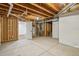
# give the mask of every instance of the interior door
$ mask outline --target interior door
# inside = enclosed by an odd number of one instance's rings
[[[32,22],[27,22],[26,25],[26,38],[28,39],[32,39]]]

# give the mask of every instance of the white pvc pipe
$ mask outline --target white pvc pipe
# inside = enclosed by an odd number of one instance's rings
[[[8,4],[10,5],[9,10],[7,16],[8,18],[12,10],[13,6],[13,4],[11,3]]]

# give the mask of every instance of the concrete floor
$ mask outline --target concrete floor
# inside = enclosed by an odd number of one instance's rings
[[[61,44],[59,43],[57,39],[53,39],[49,37],[37,37],[39,38],[35,38],[31,40],[25,39],[23,38],[22,40],[22,38],[16,41],[14,41],[2,44],[0,47],[0,56],[79,56],[79,49],[77,48],[75,48]]]

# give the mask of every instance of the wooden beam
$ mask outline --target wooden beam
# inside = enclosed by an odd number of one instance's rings
[[[21,19],[23,21],[33,21],[33,19],[31,19],[23,17],[19,17],[19,15],[13,14],[11,12],[10,16],[11,15],[18,18],[19,19]]]
[[[34,3],[31,3],[32,5],[41,9],[53,15],[55,15],[55,14],[42,7]]]
[[[22,9],[14,8],[13,6],[13,9],[23,12],[23,10]],[[4,4],[0,4],[1,5],[6,7],[10,7]]]
[[[10,16],[11,15],[18,18],[19,19],[25,20],[25,19],[18,16],[19,15],[13,14],[11,12]]]
[[[43,16],[38,14],[28,11],[28,13],[34,16],[42,17],[46,18]],[[12,8],[19,11],[24,12],[24,10],[16,8]],[[8,7],[8,6],[4,4],[0,4],[1,5],[7,7]]]
[[[34,19],[27,18],[23,16],[22,18],[26,19],[26,21],[34,21]]]
[[[1,10],[8,11],[8,10],[0,7]]]
[[[36,20],[37,16],[29,15],[25,16],[25,18],[27,18],[31,19]],[[42,17],[40,17],[40,20],[45,19]]]
[[[44,16],[31,12],[27,10],[28,12],[26,13],[32,14],[30,15],[41,17],[46,18]],[[15,9],[19,11],[19,10],[23,12],[25,12],[23,10],[15,8],[12,9]],[[28,14],[23,13],[26,15]]]
[[[34,16],[38,17],[42,17],[45,18],[45,17],[34,13],[30,12],[27,12]]]
[[[53,4],[49,3],[46,4],[56,11],[59,11]]]
[[[26,11],[25,11],[19,16],[23,16],[24,14],[27,15],[27,8]]]
[[[26,13],[29,13],[35,16],[44,17],[45,17],[45,16],[34,13],[27,10],[28,12]],[[19,10],[23,12],[25,12],[21,9],[15,8],[12,8],[18,10],[19,12]]]
[[[44,15],[48,17],[50,16],[44,13],[42,13],[38,11],[28,7],[24,6],[20,4],[15,4],[17,5],[30,10],[37,13]]]
[[[0,7],[0,9],[5,11],[8,12],[8,9],[5,9]],[[18,14],[20,12],[12,11],[12,13],[14,13]]]
[[[28,11],[28,13],[36,17],[40,17],[40,18],[44,19],[45,17],[36,13],[35,13]],[[24,12],[25,11],[19,8],[13,8],[13,12],[12,10],[13,13],[16,9],[17,11],[18,14],[19,12],[18,11]],[[4,4],[0,4],[1,5],[5,7],[10,7]],[[7,13],[7,10],[3,8],[1,9],[4,9]],[[14,9],[15,9],[15,10],[14,11]],[[16,12],[15,11],[15,13],[16,13]],[[26,14],[25,13],[25,15],[26,15]],[[19,15],[19,17],[20,17],[20,16]]]

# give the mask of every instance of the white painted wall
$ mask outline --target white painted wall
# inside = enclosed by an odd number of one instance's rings
[[[18,28],[19,32],[19,35],[25,35],[26,33],[26,22],[20,21],[18,22],[19,30]]]
[[[29,20],[26,24],[26,38],[28,39],[32,39],[32,22],[30,21]]]
[[[59,37],[59,22],[57,20],[56,22],[52,22],[52,37],[58,39]],[[53,20],[55,20],[54,18]]]
[[[79,15],[71,15],[73,16],[60,17],[59,20],[59,42],[64,44],[68,45],[79,48]]]

